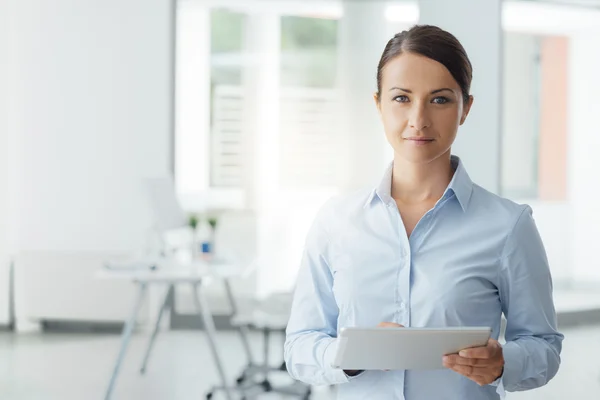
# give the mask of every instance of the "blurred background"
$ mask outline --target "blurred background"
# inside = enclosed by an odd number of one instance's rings
[[[330,196],[376,183],[392,158],[372,99],[379,57],[389,37],[417,23],[436,24],[455,34],[464,45],[474,66],[474,107],[454,147],[475,182],[497,194],[531,205],[550,260],[560,327],[565,334],[562,369],[548,387],[507,396],[516,399],[599,399],[600,395],[600,212],[598,205],[600,166],[598,120],[600,113],[600,1],[434,0],[409,1],[353,0],[0,0],[0,385],[0,400],[199,399],[224,380],[231,390],[215,390],[213,398],[301,398],[334,399],[335,388],[308,388],[292,382],[281,369],[283,330],[305,235],[317,210]],[[144,374],[139,371],[156,326],[159,332]],[[164,260],[176,260],[174,279]]]

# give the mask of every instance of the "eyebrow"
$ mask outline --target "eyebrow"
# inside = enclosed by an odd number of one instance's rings
[[[449,91],[453,93],[455,92],[452,89],[448,88],[442,88],[440,89],[436,89],[429,93],[431,94],[435,94],[444,91]],[[395,90],[399,90],[408,93],[412,93],[412,91],[411,90],[397,87],[392,87],[390,90],[390,91]]]

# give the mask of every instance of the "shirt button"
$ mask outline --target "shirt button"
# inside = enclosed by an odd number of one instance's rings
[[[403,302],[402,301],[399,305],[400,310],[404,310],[405,308],[405,303]]]

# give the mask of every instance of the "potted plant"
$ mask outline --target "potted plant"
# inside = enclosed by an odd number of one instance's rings
[[[209,238],[210,244],[211,252],[214,253],[215,249],[216,227],[217,229],[218,222],[218,218],[214,215],[207,217],[207,222],[210,227],[210,240]]]
[[[197,243],[197,237],[198,235],[197,230],[200,220],[199,216],[195,214],[191,214],[188,219],[188,224],[192,230],[192,254],[194,258],[197,254],[198,252]]]
[[[189,216],[188,223],[189,225],[195,233],[199,222],[199,218],[196,214],[192,214]]]

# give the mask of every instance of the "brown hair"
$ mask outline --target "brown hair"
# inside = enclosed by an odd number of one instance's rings
[[[381,91],[382,71],[390,60],[406,52],[424,56],[440,63],[446,67],[461,88],[464,101],[468,101],[470,94],[470,87],[472,79],[472,66],[464,48],[455,36],[435,26],[427,25],[415,25],[411,29],[399,33],[389,40],[384,50],[377,68],[377,94],[380,99]]]

